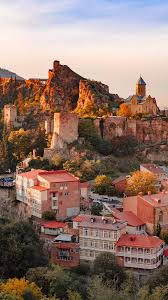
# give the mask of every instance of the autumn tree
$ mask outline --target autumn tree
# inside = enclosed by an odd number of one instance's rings
[[[148,172],[138,171],[136,171],[132,173],[132,174],[127,180],[127,189],[126,187],[127,194],[132,195],[138,195],[141,191],[141,193],[146,194],[150,191],[151,193],[155,193],[157,191],[156,189],[156,185],[157,181],[156,177],[152,174]]]
[[[30,282],[23,278],[20,279],[15,278],[11,279],[8,279],[5,283],[1,283],[0,286],[0,291],[9,295],[13,296],[17,298],[17,300],[26,300],[26,296],[25,295],[29,293],[30,296],[31,294],[31,298],[35,300],[40,300],[42,296],[41,289],[34,283],[28,283]]]
[[[95,187],[95,192],[99,194],[106,195],[104,194],[108,195],[112,195],[114,191],[112,185],[112,183],[111,178],[105,175],[99,175],[95,178],[94,189]]]
[[[26,131],[22,128],[17,131],[11,131],[9,136],[8,141],[11,143],[14,155],[18,161],[20,161],[22,160],[28,155],[32,148],[32,136],[30,131],[28,130]]]
[[[119,110],[117,112],[117,116],[130,117],[131,116],[131,112],[129,108],[129,106],[124,103],[123,102],[120,106]]]

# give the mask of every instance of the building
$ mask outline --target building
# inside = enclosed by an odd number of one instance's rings
[[[117,192],[121,193],[125,193],[125,192],[127,185],[127,180],[129,177],[129,175],[125,176],[121,176],[117,178],[112,181],[112,184]]]
[[[89,215],[84,215],[83,217],[81,216],[74,221],[78,224],[79,232],[80,254],[80,260],[92,261],[101,253],[107,251],[115,254],[115,245],[118,240],[123,233],[126,233],[126,227],[127,223],[124,221],[116,221],[114,218],[110,217],[95,216]]]
[[[166,192],[161,192],[157,194],[140,195],[136,195],[138,196],[124,198],[123,206],[124,210],[125,211],[130,210],[146,224],[146,229],[149,234],[153,234],[157,225],[158,225],[159,223],[162,228],[167,228],[168,226],[168,193]]]
[[[56,219],[59,220],[65,220],[66,218],[70,218],[79,214],[80,208],[80,199],[81,195],[80,186],[80,182],[78,178],[63,170],[55,171],[33,170],[32,171],[19,174],[17,174],[16,179],[16,196],[17,200],[25,203],[29,208],[29,217],[33,216],[41,219],[43,212],[52,210],[55,211]]]
[[[144,234],[146,231],[146,226],[144,222],[139,218],[131,211],[128,211],[120,212],[118,209],[114,208],[111,211],[112,215],[116,220],[117,221],[125,221],[127,224],[127,228],[126,226],[127,233],[132,234]]]
[[[80,261],[79,252],[79,246],[78,239],[75,235],[67,234],[61,234],[57,237],[56,237],[51,245],[51,260],[52,262],[65,268],[69,268],[78,266]]]
[[[52,240],[57,236],[62,233],[64,233],[66,226],[67,226],[66,223],[56,221],[52,220],[54,221],[45,221],[40,224],[41,230],[40,237],[44,240],[48,240],[46,241]]]
[[[163,251],[164,243],[162,240],[155,236],[135,235],[125,234],[120,237],[116,244],[116,254],[119,264],[125,267],[131,268],[151,270],[155,269],[161,265],[163,261]]]
[[[4,122],[8,128],[9,126],[11,127],[15,126],[17,122],[17,110],[16,106],[11,104],[8,104],[4,106]]]
[[[125,101],[124,103],[128,106],[132,115],[140,114],[157,115],[159,111],[159,109],[157,105],[156,99],[151,97],[150,95],[148,96],[146,96],[146,83],[142,78],[140,75],[140,77],[136,84],[136,94],[134,95],[129,96]]]

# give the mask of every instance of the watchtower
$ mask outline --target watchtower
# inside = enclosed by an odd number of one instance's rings
[[[140,77],[136,84],[136,95],[141,97],[145,97],[146,95],[146,84],[144,80],[143,80],[141,76]]]

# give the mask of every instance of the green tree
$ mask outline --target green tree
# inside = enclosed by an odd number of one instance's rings
[[[0,300],[17,300],[17,298],[11,295],[4,293],[0,293]]]
[[[115,255],[112,254],[108,252],[104,252],[99,255],[96,258],[94,262],[94,273],[97,274],[101,275],[102,277],[103,282],[109,286],[114,288],[116,289],[120,288],[121,284],[125,281],[126,277],[126,275],[123,268],[117,264],[116,258]]]
[[[162,229],[160,235],[159,235],[162,240],[164,240],[167,245],[168,243],[168,230],[166,229]]]
[[[68,300],[82,300],[82,298],[80,294],[78,292],[74,291],[68,290],[67,295],[68,293]]]
[[[91,214],[94,215],[100,216],[103,208],[103,205],[99,203],[94,203],[91,208]]]
[[[0,275],[2,278],[23,277],[28,269],[29,268],[47,264],[47,261],[43,254],[42,247],[38,237],[30,224],[26,222],[18,222],[14,223],[12,222],[0,226],[0,262],[1,260],[0,269]]]

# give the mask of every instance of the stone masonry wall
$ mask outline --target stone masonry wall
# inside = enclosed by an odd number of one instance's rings
[[[148,143],[156,143],[166,141],[168,141],[168,121],[160,118],[156,119],[148,120],[138,120],[132,119],[130,120],[123,117],[116,117],[114,116],[106,118],[103,121],[103,125],[101,125],[101,118],[94,120],[94,124],[100,136],[101,135],[103,130],[103,138],[109,140],[110,140],[117,136],[126,136],[131,135],[135,137],[139,142]]]

